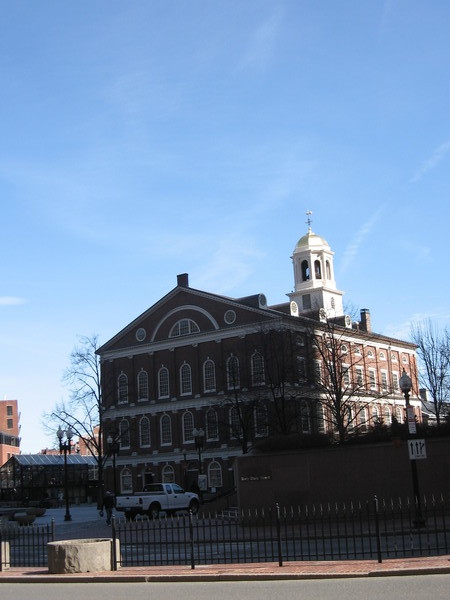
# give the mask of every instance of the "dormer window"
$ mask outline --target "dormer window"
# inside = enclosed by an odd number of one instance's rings
[[[172,328],[169,335],[170,338],[182,336],[200,332],[200,330],[197,324],[193,320],[189,319],[182,319],[176,323]]]

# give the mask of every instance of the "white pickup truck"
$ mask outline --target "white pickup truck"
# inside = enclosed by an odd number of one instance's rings
[[[185,510],[190,511],[194,514],[198,513],[199,505],[199,499],[198,494],[187,492],[177,484],[171,483],[154,483],[146,486],[143,492],[139,492],[128,495],[121,495],[116,497],[115,509],[125,513],[126,518],[134,518],[137,514],[147,515],[151,518],[157,518],[162,510],[168,515],[174,514],[178,511]]]

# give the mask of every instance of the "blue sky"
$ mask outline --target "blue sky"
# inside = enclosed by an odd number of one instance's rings
[[[20,401],[23,452],[34,452],[54,443],[42,430],[41,415],[69,393],[60,382],[77,336],[98,333],[103,343],[175,286],[177,273],[189,272],[192,287],[237,297],[264,292],[270,304],[283,302],[294,284],[290,257],[297,241],[307,231],[305,210],[313,210],[313,230],[327,239],[335,253],[336,281],[351,306],[371,309],[373,326],[378,332],[408,338],[410,322],[430,317],[445,326],[449,321],[448,228],[450,188],[450,5],[449,0],[284,0],[205,0],[99,1],[20,0],[0,3],[0,196],[2,249],[0,267],[0,396]]]

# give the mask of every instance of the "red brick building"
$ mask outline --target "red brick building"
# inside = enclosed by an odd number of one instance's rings
[[[20,415],[18,411],[18,404],[17,400],[2,400],[0,403],[0,466],[4,464],[12,455],[20,453],[20,426],[19,421]]]
[[[233,465],[235,457],[250,449],[258,440],[281,433],[292,433],[305,436],[320,433],[334,433],[335,428],[326,399],[326,386],[318,387],[314,382],[326,382],[332,372],[326,354],[317,351],[323,342],[327,349],[330,336],[339,340],[342,386],[357,391],[346,416],[348,429],[363,431],[376,422],[391,423],[394,416],[401,423],[404,419],[404,400],[399,388],[399,379],[404,368],[413,380],[411,402],[420,420],[415,348],[412,344],[377,334],[371,330],[369,310],[362,309],[359,323],[344,313],[342,298],[334,279],[333,256],[328,243],[309,229],[308,233],[300,239],[294,250],[294,290],[285,304],[269,307],[263,293],[236,299],[190,288],[187,274],[178,275],[176,287],[128,325],[97,351],[101,358],[105,441],[108,436],[116,442],[114,460],[118,493],[140,490],[151,481],[175,481],[189,488],[198,481],[207,492],[225,490],[233,487]],[[279,409],[289,399],[289,424],[281,422]],[[112,481],[111,469],[106,468],[106,477]],[[268,343],[269,339],[277,339],[275,346]]]

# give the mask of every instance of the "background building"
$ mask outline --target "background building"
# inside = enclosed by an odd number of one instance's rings
[[[5,400],[0,401],[0,466],[4,464],[12,455],[20,453],[20,425],[19,423],[20,415],[18,411],[18,404],[17,400]]]
[[[309,436],[328,435],[367,430],[370,425],[404,420],[404,400],[399,388],[399,379],[404,368],[413,380],[412,403],[420,420],[415,348],[412,344],[377,334],[371,330],[370,312],[363,308],[357,320],[344,312],[342,297],[334,278],[333,254],[327,242],[309,230],[298,242],[293,252],[294,288],[287,303],[269,307],[263,293],[235,299],[191,288],[187,274],[178,275],[176,287],[99,349],[101,359],[105,439],[113,440],[113,462],[116,468],[117,492],[122,493],[139,490],[152,481],[175,481],[189,488],[200,484],[200,488],[212,493],[233,488],[233,464],[235,457],[247,452],[259,441],[269,437],[284,435]],[[339,427],[333,419],[328,386],[339,376],[339,387],[347,389],[349,402]]]

